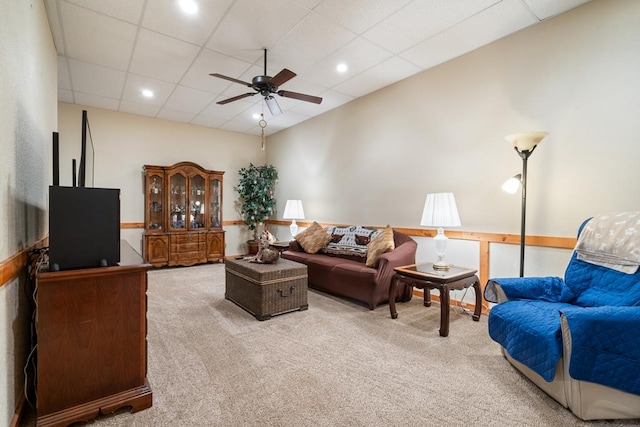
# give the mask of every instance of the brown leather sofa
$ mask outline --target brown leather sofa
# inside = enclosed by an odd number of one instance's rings
[[[379,304],[388,302],[389,288],[395,267],[415,263],[415,256],[418,244],[410,237],[394,230],[394,241],[395,249],[379,256],[373,268],[367,267],[364,262],[335,255],[329,255],[322,253],[309,254],[305,252],[295,240],[290,242],[289,249],[282,253],[283,258],[306,264],[308,268],[308,283],[309,287],[335,295],[354,299],[365,303],[372,310]],[[410,301],[412,294],[412,289],[399,282],[396,301]]]

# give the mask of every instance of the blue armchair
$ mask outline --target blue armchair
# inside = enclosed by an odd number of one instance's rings
[[[597,419],[640,418],[640,268],[640,212],[623,212],[598,216],[584,222],[580,228],[578,242],[565,273],[564,279],[558,277],[490,279],[485,288],[485,300],[498,304],[491,309],[488,321],[489,336],[502,346],[502,351],[507,360],[548,394],[583,420]]]

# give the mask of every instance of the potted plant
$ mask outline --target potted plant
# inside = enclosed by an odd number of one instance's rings
[[[239,170],[240,179],[237,188],[240,198],[240,213],[246,223],[248,228],[254,232],[253,240],[248,241],[249,249],[249,253],[255,253],[257,250],[258,226],[263,223],[275,212],[275,186],[278,176],[276,168],[272,165],[256,166],[251,163],[248,167],[244,167]]]

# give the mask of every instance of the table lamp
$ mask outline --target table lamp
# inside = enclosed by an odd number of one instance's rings
[[[298,233],[298,226],[295,219],[304,219],[304,213],[303,206],[301,200],[287,200],[283,216],[283,219],[291,219],[292,221],[290,227],[290,231],[293,238]]]
[[[455,200],[453,193],[431,193],[427,195],[420,224],[422,226],[438,227],[437,234],[434,238],[437,260],[432,267],[436,270],[447,270],[452,266],[445,261],[445,257],[448,239],[444,234],[443,227],[456,227],[461,226],[461,224]]]

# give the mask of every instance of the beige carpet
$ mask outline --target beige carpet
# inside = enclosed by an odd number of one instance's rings
[[[391,320],[387,304],[370,311],[364,306],[310,290],[308,311],[289,313],[260,322],[224,297],[224,264],[149,271],[148,310],[149,380],[154,394],[152,408],[133,414],[121,410],[116,415],[102,416],[89,424],[101,426],[432,426],[455,425],[488,426],[525,426],[638,425],[640,420],[583,423],[514,370],[501,355],[498,345],[489,340],[485,315],[476,323],[459,308],[452,308],[450,334],[445,338],[439,336],[439,305],[425,309],[420,298],[398,305],[398,319]]]

